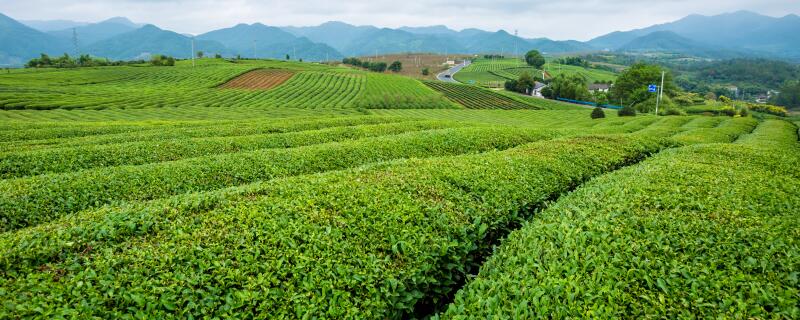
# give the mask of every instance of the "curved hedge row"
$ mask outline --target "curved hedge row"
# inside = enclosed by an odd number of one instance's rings
[[[800,317],[800,283],[796,274],[800,267],[800,220],[796,217],[800,202],[800,148],[794,126],[782,121],[767,121],[735,144],[710,144],[690,146],[664,152],[637,165],[601,177],[586,184],[548,209],[510,236],[481,269],[477,278],[460,291],[442,319],[553,318],[729,318],[735,319],[778,318],[794,319]]]
[[[4,179],[52,173],[64,173],[92,168],[143,164],[177,160],[208,155],[239,152],[273,148],[287,148],[370,137],[403,133],[405,132],[462,126],[455,122],[429,121],[417,121],[372,125],[362,125],[285,133],[224,137],[164,140],[128,143],[95,145],[76,147],[47,149],[34,151],[0,154],[0,178]],[[211,131],[216,131],[214,126],[205,129]]]
[[[208,122],[204,121],[196,122],[176,122],[182,125],[175,127],[172,122],[149,124],[143,124],[130,131],[118,132],[106,132],[89,135],[63,138],[47,129],[37,129],[36,134],[41,139],[9,142],[0,142],[0,150],[17,151],[59,147],[72,147],[119,143],[212,137],[225,137],[277,133],[281,133],[321,129],[329,127],[389,123],[413,120],[413,118],[392,116],[388,117],[378,116],[348,116],[329,118],[316,118],[296,117],[276,120],[230,121]],[[104,126],[115,127],[113,122],[98,124],[98,130],[104,130]],[[84,124],[76,124],[69,126],[79,128]]]
[[[459,154],[509,148],[527,142],[548,137],[553,133],[505,128],[458,128],[408,133],[387,137],[368,138],[361,140],[285,149],[270,149],[209,156],[136,166],[126,166],[94,169],[71,173],[43,175],[0,181],[0,231],[6,231],[32,225],[66,214],[118,201],[147,200],[190,192],[213,190],[277,177],[341,169],[364,164],[401,158]]]
[[[750,132],[758,126],[758,121],[752,118],[734,118],[723,121],[713,128],[694,128],[675,135],[673,139],[678,142],[684,144],[709,143],[721,143],[732,142],[742,135]]]
[[[39,267],[6,273],[0,283],[1,315],[52,317],[66,316],[116,318],[138,315],[153,317],[190,316],[261,318],[364,318],[379,319],[408,317],[426,296],[435,304],[478,263],[472,255],[491,249],[490,239],[524,219],[551,198],[591,177],[639,159],[661,148],[658,141],[617,137],[584,137],[535,143],[502,152],[424,160],[410,160],[355,170],[277,180],[260,184],[241,196],[248,201],[227,200],[209,210],[195,204],[171,209],[158,207],[146,214],[160,216],[149,233],[118,243],[101,243],[97,250],[90,246],[62,255]],[[16,256],[47,250],[46,243],[18,242],[11,236],[3,238],[3,248],[15,248]],[[126,223],[119,223],[120,230],[105,230],[104,235],[127,231]],[[124,219],[124,215],[104,214],[105,219]],[[89,234],[99,232],[95,226],[81,229]],[[39,228],[18,231],[24,237]],[[148,210],[128,211],[133,217]]]

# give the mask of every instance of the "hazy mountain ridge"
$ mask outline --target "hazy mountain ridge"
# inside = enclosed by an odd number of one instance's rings
[[[764,57],[800,61],[800,18],[796,15],[774,18],[745,11],[711,16],[691,15],[676,21],[628,31],[618,31],[584,42],[570,40],[558,41],[545,38],[525,39],[501,30],[494,32],[471,28],[457,31],[442,25],[416,27],[384,28],[351,25],[343,22],[333,21],[316,26],[298,27],[273,27],[258,23],[250,25],[244,24],[208,32],[197,37],[196,47],[210,55],[218,53],[227,56],[282,58],[287,54],[309,61],[315,61],[352,56],[407,52],[462,53],[476,54],[485,53],[521,54],[530,49],[537,49],[545,53],[587,52],[605,50],[631,52],[646,52],[651,51],[680,53],[712,58],[748,57]],[[96,23],[84,23],[65,20],[28,22],[43,29],[67,25],[71,27],[42,32],[0,14],[0,64],[18,65],[42,53],[57,55],[76,52],[72,39],[74,27],[78,37],[79,52],[114,59],[130,59],[156,53],[185,58],[191,54],[191,36],[160,29],[152,25],[142,26],[120,17]]]
[[[182,58],[191,58],[191,48],[192,38],[170,31],[163,30],[153,25],[147,25],[141,28],[95,43],[87,47],[85,51],[92,55],[111,59],[124,60],[145,59],[154,54],[162,54]],[[195,51],[203,51],[209,54],[218,53],[227,55],[231,54],[230,50],[217,41],[201,40],[195,40]]]
[[[242,24],[229,28],[217,30],[197,36],[198,40],[209,40],[218,42],[228,48],[232,54],[240,55],[244,57],[275,58],[284,58],[286,54],[307,60],[318,61],[328,59],[339,59],[344,58],[338,51],[328,45],[314,42],[305,37],[298,37],[279,28],[256,23],[251,25]]]
[[[647,38],[662,37],[668,32],[690,41],[685,43],[685,47],[679,48],[681,53],[700,54],[705,54],[717,52],[726,53],[735,52],[739,55],[764,56],[787,59],[800,60],[800,17],[793,15],[777,18],[761,15],[747,11],[741,11],[712,16],[692,15],[673,22],[622,32],[613,32],[586,42],[597,49],[620,50],[625,50],[639,47],[640,43],[648,42]]]

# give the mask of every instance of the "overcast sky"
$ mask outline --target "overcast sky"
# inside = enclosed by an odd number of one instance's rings
[[[270,1],[240,0],[213,1],[207,0],[0,0],[0,12],[19,20],[41,20],[62,19],[94,22],[115,16],[125,16],[136,22],[149,23],[177,32],[197,34],[241,23],[259,22],[274,26],[293,25],[297,26],[314,25],[333,20],[357,24],[368,24],[386,27],[444,25],[454,29],[477,28],[493,31],[504,29],[512,33],[517,28],[521,37],[545,37],[562,40],[567,39],[586,40],[612,31],[632,29],[672,21],[693,13],[711,15],[742,10],[749,10],[772,16],[783,16],[789,14],[800,14],[800,0],[661,0],[651,1],[629,0],[427,0],[402,1],[390,0],[274,0]]]

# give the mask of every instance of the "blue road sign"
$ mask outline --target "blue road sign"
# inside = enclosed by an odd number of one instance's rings
[[[649,85],[648,90],[649,92],[653,93],[657,92],[657,85]]]

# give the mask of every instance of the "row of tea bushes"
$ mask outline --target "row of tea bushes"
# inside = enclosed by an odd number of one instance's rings
[[[704,144],[669,150],[641,163],[593,180],[558,202],[510,236],[481,269],[479,276],[459,292],[442,319],[555,318],[668,318],[794,319],[800,317],[800,283],[797,272],[800,268],[800,220],[797,215],[800,204],[800,151],[795,127],[784,121],[768,121],[733,144]]]

